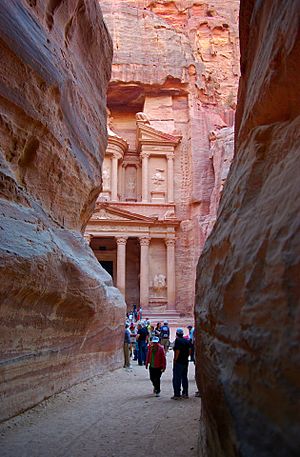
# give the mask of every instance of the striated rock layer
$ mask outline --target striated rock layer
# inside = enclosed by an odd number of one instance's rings
[[[224,191],[218,219],[206,244],[198,265],[196,303],[198,373],[197,380],[203,396],[203,416],[205,427],[202,431],[203,456],[256,456],[289,457],[298,455],[300,447],[299,402],[299,331],[300,217],[299,157],[300,149],[300,110],[299,105],[300,83],[299,76],[300,66],[299,1],[264,1],[242,0],[240,14],[241,54],[241,74],[236,133],[236,153]]]
[[[29,407],[54,393],[104,370],[120,365],[122,336],[121,324],[124,313],[124,302],[105,271],[99,265],[81,234],[92,212],[94,204],[101,187],[100,169],[106,145],[106,114],[105,94],[110,75],[112,52],[111,42],[97,0],[64,1],[13,0],[0,3],[0,129],[1,159],[0,230],[1,237],[0,290],[0,352],[0,393],[1,397],[0,420],[5,419]]]
[[[108,92],[108,105],[112,115],[112,130],[129,141],[129,149],[135,145],[135,125],[130,119],[135,119],[132,113],[144,111],[153,127],[168,133],[181,135],[182,139],[175,152],[174,183],[174,195],[178,225],[176,236],[176,309],[183,314],[192,315],[194,303],[196,265],[205,241],[214,223],[223,182],[227,174],[233,151],[233,123],[239,72],[238,63],[239,48],[238,43],[238,12],[239,0],[221,0],[202,2],[189,0],[157,1],[143,0],[102,0],[101,5],[105,21],[112,36],[114,45],[114,54],[112,76]]]

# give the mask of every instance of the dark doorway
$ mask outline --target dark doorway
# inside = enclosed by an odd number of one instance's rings
[[[101,265],[112,277],[113,279],[113,261],[109,261],[101,260],[99,262]]]

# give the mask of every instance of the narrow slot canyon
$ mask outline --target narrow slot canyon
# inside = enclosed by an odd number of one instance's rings
[[[299,107],[300,81],[297,72],[300,65],[300,0],[113,0],[9,0],[0,4],[0,144],[1,148],[0,239],[0,452],[2,457],[124,457],[143,452],[159,457],[185,454],[194,457],[297,457],[300,449],[299,391],[300,201],[299,181],[300,163]],[[152,376],[159,370],[162,390]],[[182,375],[188,366],[188,388]],[[164,327],[154,329],[158,321]]]

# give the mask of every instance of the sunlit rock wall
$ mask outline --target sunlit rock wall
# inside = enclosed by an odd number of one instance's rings
[[[0,394],[1,398],[0,419],[4,419],[29,407],[54,393],[95,374],[120,365],[121,357],[122,330],[120,326],[125,310],[123,300],[106,273],[99,265],[81,234],[90,216],[101,185],[100,169],[106,145],[106,110],[105,95],[111,71],[112,45],[97,0],[71,1],[11,0],[0,4],[0,153],[1,166],[0,265]]]
[[[222,184],[222,177],[228,172],[227,149],[231,144],[230,161],[233,153],[233,123],[239,73],[238,14],[239,0],[220,0],[203,2],[188,0],[136,0],[102,0],[101,4],[105,21],[113,38],[114,50],[112,77],[108,94],[115,106],[118,102],[127,104],[142,103],[143,97],[147,99],[144,109],[152,125],[164,131],[182,135],[182,140],[175,153],[175,191],[176,215],[180,222],[176,244],[176,277],[180,278],[176,284],[176,309],[192,315],[194,302],[195,268],[206,238],[210,232],[215,220]],[[213,150],[212,131],[216,138],[217,145]],[[125,131],[116,132],[124,136]]]
[[[299,343],[300,203],[299,173],[300,169],[300,78],[299,1],[264,1],[242,0],[240,16],[241,50],[241,74],[236,131],[236,151],[224,192],[217,221],[198,264],[196,304],[197,337],[197,379],[202,395],[203,417],[200,448],[203,456],[290,457],[298,455],[300,447],[299,402]]]

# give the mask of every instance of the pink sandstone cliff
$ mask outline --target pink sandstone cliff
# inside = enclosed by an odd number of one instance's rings
[[[1,420],[18,413],[56,392],[93,375],[120,365],[124,303],[118,291],[112,286],[111,279],[99,265],[81,234],[90,216],[101,185],[100,169],[106,145],[106,91],[111,69],[112,49],[111,40],[104,23],[98,3],[94,0],[43,1],[39,0],[11,0],[0,5],[0,117],[1,159],[0,232],[1,267],[0,343],[1,353],[0,370]]]
[[[242,0],[240,14],[241,54],[241,75],[236,130],[235,157],[226,183],[217,221],[198,264],[196,302],[198,384],[202,392],[203,404],[202,455],[224,457],[238,456],[290,457],[298,455],[300,447],[299,404],[299,311],[300,293],[299,284],[300,262],[300,189],[299,185],[300,121],[299,97],[300,93],[300,32],[299,25],[300,13],[299,2],[288,0],[284,2],[277,0],[268,1]]]
[[[195,275],[193,275],[199,255],[214,223],[224,178],[227,174],[233,151],[233,123],[239,74],[238,19],[238,0],[206,2],[186,0],[160,1],[134,0],[102,0],[101,5],[105,21],[113,39],[114,53],[112,76],[108,92],[109,107],[121,110],[136,106],[138,111],[144,110],[154,127],[168,132],[182,135],[182,140],[176,151],[175,182],[175,198],[180,225],[176,242],[176,276],[181,279],[176,282],[176,310],[190,315],[193,311]],[[124,128],[111,127],[124,138],[128,132],[124,121]]]

